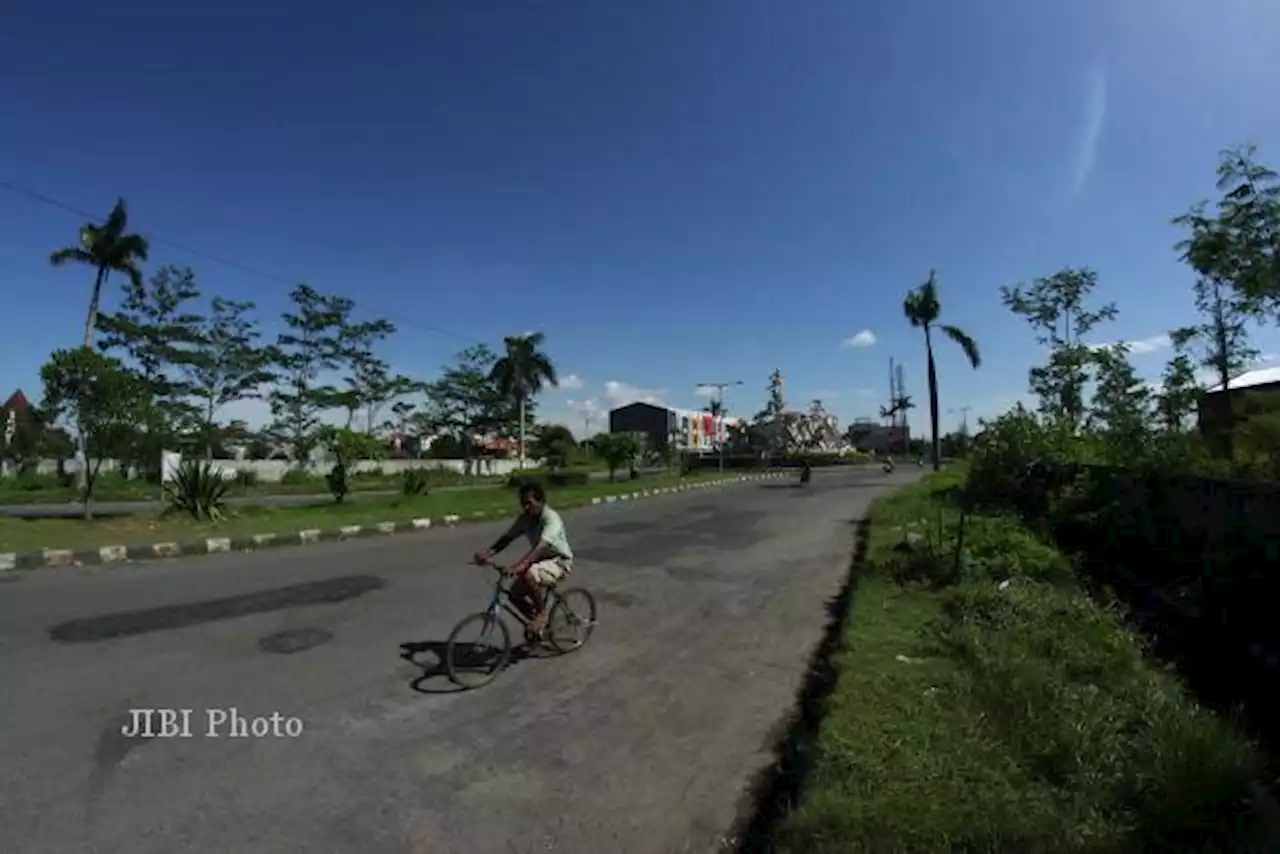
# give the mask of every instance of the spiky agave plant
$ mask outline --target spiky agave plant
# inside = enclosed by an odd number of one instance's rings
[[[197,521],[219,522],[226,517],[226,501],[229,484],[210,462],[189,460],[182,463],[175,474],[174,479],[163,488],[167,505],[165,513],[186,513]]]

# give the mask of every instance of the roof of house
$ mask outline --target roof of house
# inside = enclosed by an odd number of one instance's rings
[[[30,409],[30,403],[21,389],[17,389],[3,404],[3,408],[7,410],[26,410]]]
[[[1230,380],[1228,384],[1229,390],[1243,389],[1280,383],[1280,366],[1272,366],[1246,372]],[[1222,383],[1215,383],[1206,389],[1207,393],[1222,392]]]

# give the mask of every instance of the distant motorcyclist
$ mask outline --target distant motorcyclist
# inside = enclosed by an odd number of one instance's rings
[[[806,459],[802,464],[800,476],[800,483],[805,484],[809,483],[811,478],[811,463]]]

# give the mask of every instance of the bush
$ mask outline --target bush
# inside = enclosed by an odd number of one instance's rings
[[[316,483],[317,478],[305,470],[300,468],[290,468],[284,472],[281,478],[280,483],[284,485],[295,486],[312,485]]]
[[[350,492],[347,471],[347,466],[341,462],[337,462],[325,477],[327,487],[337,503],[342,503],[345,497]]]
[[[209,462],[189,460],[180,465],[172,481],[164,486],[164,494],[167,505],[166,512],[179,512],[188,514],[197,521],[218,521],[225,517],[225,502],[229,486],[222,473]]]
[[[517,488],[529,481],[541,481],[544,485],[556,488],[587,486],[591,481],[589,472],[569,470],[565,471],[554,471],[539,474],[537,470],[526,470],[522,472],[510,475],[507,481],[508,488]]]
[[[402,493],[407,496],[416,496],[426,494],[430,490],[431,472],[424,468],[410,468],[403,471],[401,477]]]

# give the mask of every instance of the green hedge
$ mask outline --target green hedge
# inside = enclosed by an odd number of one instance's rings
[[[560,488],[582,486],[588,485],[591,481],[589,472],[568,470],[567,471],[541,472],[527,470],[518,474],[512,474],[507,481],[507,487],[512,488],[517,488],[526,482],[533,481],[540,482],[546,487]]]

